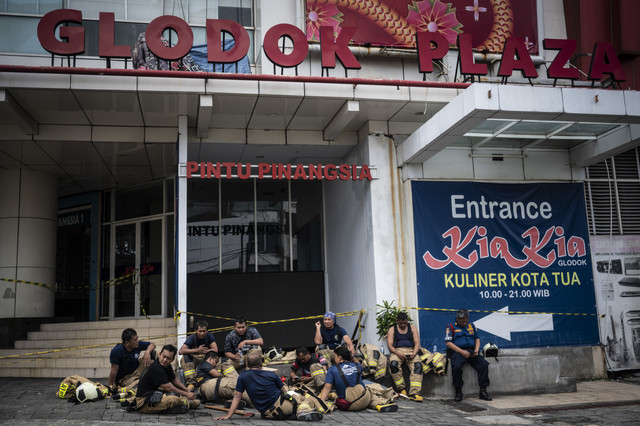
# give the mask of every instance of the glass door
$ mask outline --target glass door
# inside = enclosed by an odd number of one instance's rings
[[[113,278],[128,277],[113,286],[111,291],[113,303],[113,311],[109,314],[113,318],[123,317],[156,316],[162,315],[163,300],[165,296],[163,290],[163,218],[149,220],[141,220],[125,224],[114,225],[113,260]]]
[[[114,235],[115,240],[114,245],[114,254],[112,258],[114,269],[113,277],[117,278],[129,276],[125,279],[117,282],[117,284],[112,286],[112,299],[114,302],[111,306],[113,311],[110,314],[111,317],[130,317],[137,316],[139,302],[136,294],[137,292],[135,277],[134,273],[137,265],[137,223],[132,223],[123,225],[116,225]]]
[[[158,219],[139,223],[140,229],[140,254],[139,265],[140,301],[144,311],[139,314],[149,316],[162,314],[163,287],[162,283],[163,235],[162,219]]]

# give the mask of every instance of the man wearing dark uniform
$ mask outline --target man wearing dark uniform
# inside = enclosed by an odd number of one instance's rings
[[[158,413],[168,411],[175,414],[184,413],[190,408],[196,408],[201,404],[195,394],[189,391],[175,376],[171,364],[176,355],[177,349],[171,345],[164,345],[157,360],[152,363],[142,376],[138,385],[136,397],[136,406],[139,412],[144,413]],[[167,393],[173,393],[169,396]]]
[[[247,370],[243,371],[238,378],[234,398],[227,415],[213,419],[216,420],[227,420],[232,416],[239,406],[243,392],[248,394],[253,405],[261,414],[263,418],[273,420],[284,420],[292,418],[303,421],[315,421],[322,420],[323,414],[313,409],[317,403],[311,396],[303,397],[296,393],[288,394],[280,378],[272,371],[262,370],[262,359],[260,353],[252,352],[247,355]]]
[[[140,377],[151,363],[155,357],[155,344],[151,342],[139,340],[137,333],[134,329],[128,328],[122,332],[122,343],[118,344],[111,350],[110,357],[111,368],[107,383],[108,388],[114,388],[114,386],[129,387],[134,387]]]
[[[201,397],[210,401],[215,401],[219,399],[233,399],[238,377],[237,372],[229,376],[225,376],[219,367],[220,361],[218,354],[214,351],[210,351],[205,354],[203,361],[198,364],[196,375],[196,382],[199,387],[198,392]],[[250,401],[245,391],[243,395],[244,404],[240,406],[242,410]]]
[[[290,378],[295,382],[299,381],[308,386],[313,391],[317,393],[321,390],[324,385],[327,361],[325,359],[322,355],[310,353],[308,348],[303,346],[296,349],[296,359],[291,366]]]
[[[469,321],[469,314],[467,310],[462,309],[457,312],[456,321],[454,325],[449,324],[446,330],[445,337],[446,346],[451,350],[451,362],[453,382],[455,389],[455,401],[458,402],[462,400],[462,388],[463,384],[462,373],[462,366],[467,362],[477,371],[479,387],[479,399],[490,401],[492,400],[486,390],[490,383],[488,375],[488,370],[489,364],[479,352],[480,348],[480,341],[478,336],[476,327]]]
[[[224,346],[224,355],[232,362],[233,366],[236,370],[244,365],[244,357],[251,352],[255,352],[262,355],[261,347],[264,343],[263,339],[257,329],[253,327],[248,327],[244,318],[240,318],[235,320],[235,328],[226,335]]]
[[[355,349],[352,341],[345,329],[340,326],[336,323],[336,314],[330,311],[329,311],[324,314],[322,323],[319,321],[315,323],[316,329],[314,338],[314,342],[317,346],[315,351],[327,360],[329,367],[333,358],[333,350],[344,342],[348,347],[352,355],[355,355]]]
[[[196,368],[203,359],[205,354],[210,351],[218,351],[217,343],[212,333],[208,331],[208,325],[206,321],[198,321],[196,324],[196,332],[188,337],[178,352],[182,357],[181,363],[183,370],[186,384],[189,390],[193,391],[196,383]]]

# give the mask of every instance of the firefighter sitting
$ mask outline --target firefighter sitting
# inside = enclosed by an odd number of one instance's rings
[[[410,371],[410,383],[408,396],[411,400],[419,402],[424,401],[420,394],[422,386],[423,372],[423,365],[419,357],[420,351],[420,338],[416,327],[408,322],[409,318],[406,312],[399,312],[396,320],[396,324],[388,330],[387,337],[387,344],[391,354],[389,360],[390,362],[389,366],[391,375],[398,392],[406,396],[407,392],[402,370],[402,365],[406,364]]]

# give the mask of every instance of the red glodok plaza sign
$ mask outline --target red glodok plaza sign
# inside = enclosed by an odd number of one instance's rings
[[[60,26],[59,35],[63,42],[55,37],[56,28],[64,22],[82,23],[82,11],[70,9],[58,9],[44,15],[38,25],[37,34],[42,47],[51,53],[62,55],[75,55],[84,53],[84,28],[80,26]],[[155,55],[166,60],[177,60],[188,54],[193,44],[193,33],[187,22],[177,16],[165,15],[151,21],[146,30],[146,41],[149,48]],[[240,24],[230,20],[206,19],[206,32],[209,63],[235,63],[246,55],[250,46],[250,38],[247,32]],[[279,24],[267,30],[263,42],[264,52],[270,61],[283,68],[295,67],[302,63],[308,55],[309,47],[305,33],[296,26],[289,24]],[[321,26],[319,30],[321,50],[321,63],[323,68],[335,68],[337,58],[346,69],[360,69],[361,65],[348,47],[356,28],[344,26],[336,38],[333,26]],[[506,78],[511,76],[514,70],[520,70],[526,78],[537,78],[538,74],[523,39],[519,37],[508,37],[505,43],[498,76]],[[600,81],[605,73],[617,82],[626,80],[621,64],[612,45],[607,42],[597,42],[594,47],[588,77],[591,81]],[[433,72],[433,60],[442,59],[449,51],[449,41],[439,32],[417,31],[415,35],[420,73]],[[579,79],[579,69],[564,67],[576,52],[577,44],[576,40],[543,39],[544,49],[559,51],[547,70],[547,77],[551,79]],[[99,17],[99,56],[106,58],[130,58],[131,46],[114,45],[115,24],[114,13],[100,12]],[[487,63],[474,63],[471,34],[458,34],[457,41],[461,73],[467,75],[487,75]],[[162,44],[161,37],[163,31],[170,28],[178,34],[178,41],[175,46],[167,47]],[[221,40],[222,32],[229,33],[235,40],[234,47],[226,51],[222,51]],[[293,43],[291,53],[284,53],[279,46],[279,41],[283,36]]]

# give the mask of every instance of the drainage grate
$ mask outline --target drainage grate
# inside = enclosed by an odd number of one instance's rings
[[[640,404],[640,400],[633,400],[631,401],[622,401],[600,402],[582,404],[558,406],[554,407],[543,407],[523,409],[515,410],[511,410],[510,413],[518,415],[530,415],[549,412],[576,410],[595,408],[614,407]]]
[[[441,402],[447,405],[452,407],[457,410],[469,413],[481,411],[485,411],[487,409],[479,406],[464,402],[456,402],[452,399],[449,400],[441,400]]]

